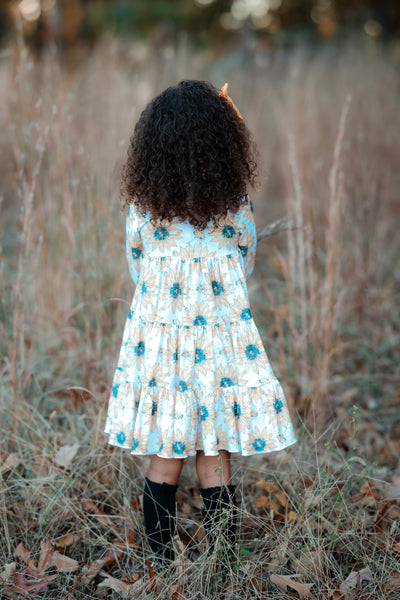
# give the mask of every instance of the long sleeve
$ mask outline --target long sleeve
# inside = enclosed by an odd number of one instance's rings
[[[244,260],[245,274],[246,279],[248,279],[253,271],[255,262],[257,239],[256,228],[253,213],[253,206],[250,199],[246,197],[246,201],[243,204],[239,212],[238,227],[239,225],[239,237],[238,246]]]
[[[139,229],[139,221],[137,213],[133,205],[129,205],[126,222],[126,251],[128,264],[131,277],[135,284],[138,283],[140,272],[143,253],[143,245],[141,235]]]

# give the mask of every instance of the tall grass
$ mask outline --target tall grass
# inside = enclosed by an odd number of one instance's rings
[[[239,54],[217,61],[193,51],[186,44],[161,51],[106,38],[73,69],[63,66],[51,50],[37,62],[20,41],[13,56],[0,62],[1,126],[1,294],[0,301],[1,351],[0,392],[1,414],[1,555],[5,563],[15,560],[14,550],[20,541],[37,553],[47,534],[54,540],[71,531],[80,538],[67,550],[81,565],[100,557],[106,548],[117,548],[113,535],[125,540],[125,552],[107,573],[120,580],[123,574],[146,571],[140,510],[141,481],[146,462],[108,446],[102,430],[110,385],[132,290],[124,255],[124,216],[118,202],[119,174],[134,123],[147,101],[161,89],[184,78],[210,79],[217,86],[229,80],[230,92],[253,132],[262,156],[260,187],[252,195],[259,238],[255,271],[248,283],[252,310],[274,370],[283,383],[300,442],[288,452],[233,460],[241,504],[241,562],[227,597],[267,597],[268,571],[283,575],[296,573],[312,584],[315,597],[323,598],[344,583],[352,570],[371,569],[365,597],[390,598],[389,574],[397,569],[396,457],[400,448],[397,409],[399,317],[394,296],[399,286],[398,188],[399,117],[397,102],[399,75],[395,52],[365,45],[256,52],[249,65]],[[193,464],[190,460],[183,474],[178,502],[181,540],[193,539],[181,574],[189,597],[207,597],[211,562],[190,562],[203,551],[196,529],[200,522]],[[51,597],[65,598],[75,584],[84,594],[116,594],[106,587],[95,589],[95,581],[65,573],[49,586]],[[267,238],[261,233],[268,224],[285,217],[286,225]],[[85,498],[107,514],[109,521],[98,519]],[[75,445],[79,452],[63,459],[57,452]],[[135,530],[140,549],[128,544],[128,529]],[[274,597],[287,597],[281,584]],[[159,593],[171,598],[171,586]]]

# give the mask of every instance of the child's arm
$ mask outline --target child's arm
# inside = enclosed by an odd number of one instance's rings
[[[139,222],[136,210],[132,205],[129,204],[126,222],[126,251],[128,264],[131,277],[136,285],[138,283],[140,272],[143,253],[143,245],[141,235],[139,229]]]
[[[246,200],[240,209],[238,225],[239,225],[239,237],[238,246],[244,260],[245,270],[245,276],[247,280],[253,271],[254,267],[256,251],[257,239],[256,228],[253,213],[253,206],[251,201],[247,196]]]

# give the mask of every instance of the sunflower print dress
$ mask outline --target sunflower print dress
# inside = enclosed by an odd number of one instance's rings
[[[150,222],[150,213],[144,217],[130,204],[126,224],[126,251],[130,273],[136,287],[124,329],[121,348],[109,398],[105,430],[109,444],[130,450],[133,455],[155,454],[168,458],[182,458],[196,454],[196,450],[203,450],[206,455],[217,455],[220,449],[244,455],[259,454],[278,450],[294,444],[296,440],[283,390],[272,369],[251,313],[246,282],[254,268],[257,238],[251,199],[245,196],[236,214],[228,213],[219,227],[214,227],[212,219],[204,231],[196,231],[187,220],[183,222],[176,217],[155,228]]]

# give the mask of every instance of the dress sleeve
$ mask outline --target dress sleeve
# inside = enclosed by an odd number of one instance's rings
[[[138,283],[141,267],[143,252],[143,245],[141,235],[139,229],[140,224],[138,216],[134,206],[129,204],[126,222],[126,251],[128,264],[131,277],[135,284]]]
[[[253,271],[254,267],[256,251],[257,239],[256,228],[253,214],[254,214],[253,206],[251,200],[247,197],[239,212],[238,226],[239,228],[239,236],[238,247],[244,259],[245,271],[245,278],[248,279]]]

